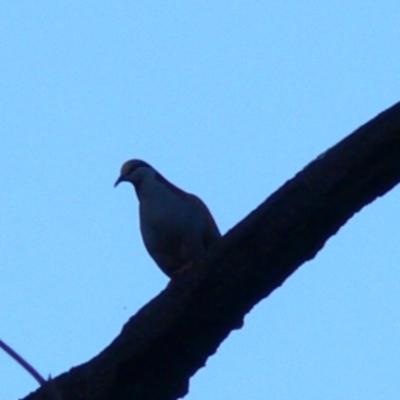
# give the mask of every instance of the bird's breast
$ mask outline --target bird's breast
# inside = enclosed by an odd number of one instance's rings
[[[179,234],[179,232],[183,230],[188,223],[190,224],[190,216],[194,214],[191,211],[191,205],[181,201],[179,198],[173,200],[163,197],[165,198],[153,199],[146,201],[140,203],[140,222],[143,229],[157,232],[159,235],[168,234]]]
[[[147,247],[158,247],[166,245],[170,242],[177,242],[190,230],[193,223],[193,217],[197,214],[193,209],[193,203],[189,201],[175,192],[170,190],[162,185],[159,185],[152,188],[151,193],[150,191],[140,199],[140,221],[141,229],[144,241]]]

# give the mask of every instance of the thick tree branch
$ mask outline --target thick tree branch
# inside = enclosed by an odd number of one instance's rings
[[[187,393],[189,378],[201,367],[233,329],[240,328],[245,315],[252,307],[278,287],[304,262],[313,258],[329,238],[333,235],[360,209],[395,186],[400,180],[400,102],[359,129],[309,164],[227,234],[190,269],[173,279],[166,289],[129,320],[118,337],[94,359],[53,380],[65,400],[120,400],[124,399],[147,400],[166,400],[179,398]],[[45,399],[45,393],[41,389],[25,398],[31,400]]]

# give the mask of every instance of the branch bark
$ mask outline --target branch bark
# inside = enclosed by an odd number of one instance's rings
[[[126,323],[118,337],[95,358],[53,379],[64,400],[129,400],[171,400],[184,396],[188,391],[189,380],[205,363],[232,330],[242,327],[244,316],[260,301],[281,285],[298,267],[315,256],[329,238],[335,234],[356,212],[394,187],[400,180],[400,103],[397,103],[314,160],[230,231],[188,270],[173,279],[164,291],[146,305]],[[45,400],[46,394],[42,388],[24,398],[31,400]]]

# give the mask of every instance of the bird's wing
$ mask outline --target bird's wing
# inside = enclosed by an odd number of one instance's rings
[[[203,234],[203,239],[204,247],[207,248],[214,242],[221,237],[221,234],[215,220],[210,212],[208,208],[205,204],[201,199],[194,195],[190,194],[190,195],[195,202],[198,207],[201,208],[204,213],[206,220],[206,228]]]

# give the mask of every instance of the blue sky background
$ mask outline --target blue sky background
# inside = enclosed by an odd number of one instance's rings
[[[178,186],[199,195],[210,207],[222,231],[226,232],[312,159],[372,117],[400,99],[400,3],[396,1],[369,2],[267,1],[115,1],[24,1],[0,3],[0,170],[2,194],[0,200],[1,337],[23,355],[43,374],[55,376],[92,358],[114,339],[130,316],[163,289],[168,282],[146,253],[139,234],[136,197],[128,185],[112,188],[122,163],[131,157],[147,160]],[[400,191],[396,189],[355,216],[325,247],[315,260],[306,264],[281,287],[247,316],[244,329],[233,333],[191,382],[189,399],[272,399],[276,400],[397,399],[400,388],[400,248]],[[17,399],[36,389],[37,383],[4,354],[0,353],[0,399]]]

